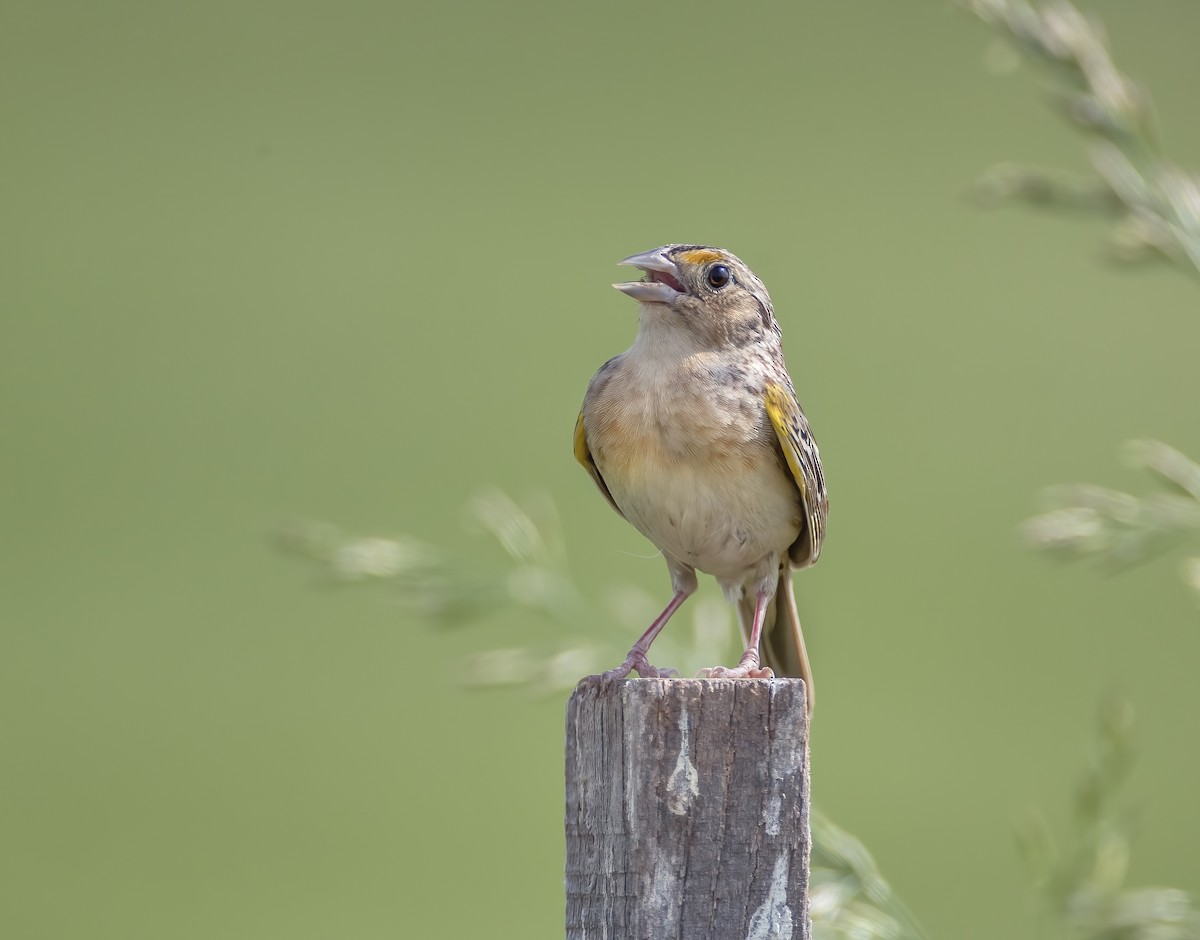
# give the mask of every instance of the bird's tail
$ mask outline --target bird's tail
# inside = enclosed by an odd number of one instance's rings
[[[813,679],[796,606],[790,570],[785,565],[781,572],[775,596],[768,607],[763,628],[761,647],[762,664],[772,669],[777,676],[800,678],[805,682],[806,713],[811,717],[815,699]],[[738,603],[738,616],[744,640],[748,643],[752,626],[756,599],[751,593]]]

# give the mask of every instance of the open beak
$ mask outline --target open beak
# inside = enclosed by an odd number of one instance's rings
[[[617,263],[621,265],[633,266],[644,272],[647,276],[644,280],[613,284],[615,288],[641,302],[654,303],[673,303],[676,298],[686,291],[680,282],[678,267],[667,257],[666,249],[660,248],[631,256]]]

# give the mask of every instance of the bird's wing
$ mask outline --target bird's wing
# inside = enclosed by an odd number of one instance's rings
[[[828,509],[828,500],[818,447],[789,380],[788,384],[770,383],[765,391],[765,406],[783,453],[787,465],[801,495],[806,519],[805,530],[790,551],[792,562],[798,567],[805,567],[816,562],[824,539]]]
[[[576,459],[588,472],[602,494],[615,511],[624,516],[612,496],[593,458],[587,443],[583,412],[580,411],[574,431],[574,454]]]

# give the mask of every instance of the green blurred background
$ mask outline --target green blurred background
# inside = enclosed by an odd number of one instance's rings
[[[1101,222],[972,208],[962,193],[989,164],[1008,159],[1085,169],[1080,145],[1049,111],[1034,75],[996,73],[994,40],[947,2],[609,4],[6,3],[0,33],[0,269],[2,423],[0,930],[6,937],[560,937],[563,695],[462,691],[455,674],[470,651],[545,639],[547,626],[510,613],[449,635],[429,632],[376,592],[322,591],[265,537],[277,520],[302,513],[366,532],[407,531],[488,565],[488,552],[460,524],[462,504],[482,485],[549,492],[560,504],[575,573],[589,592],[627,581],[667,599],[666,569],[603,502],[570,455],[570,433],[587,378],[633,338],[635,306],[610,288],[620,257],[673,240],[722,244],[744,257],[772,289],[798,391],[821,442],[833,501],[823,562],[797,580],[822,698],[813,744],[814,791],[824,810],[864,840],[933,936],[999,938],[1031,933],[1029,881],[1012,843],[1013,816],[1038,804],[1061,822],[1101,695],[1119,689],[1138,709],[1142,758],[1134,783],[1142,811],[1133,880],[1200,889],[1195,604],[1168,560],[1113,578],[1027,554],[1015,531],[1045,485],[1082,479],[1136,486],[1115,457],[1123,439],[1155,435],[1196,456],[1197,285],[1170,269],[1122,272],[1103,266]],[[1200,165],[1194,2],[1089,3],[1107,21],[1119,63],[1154,91],[1172,154]]]

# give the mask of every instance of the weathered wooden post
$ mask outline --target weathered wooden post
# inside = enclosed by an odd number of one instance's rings
[[[566,879],[568,940],[809,940],[808,910],[809,810],[808,730],[804,684],[799,680],[625,680],[605,685],[591,679],[582,681],[569,699],[566,729]]]

